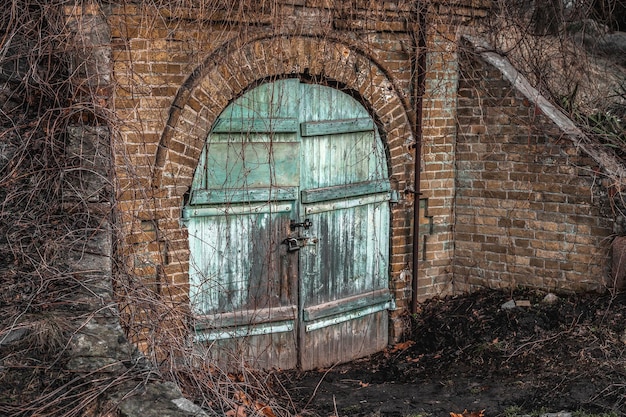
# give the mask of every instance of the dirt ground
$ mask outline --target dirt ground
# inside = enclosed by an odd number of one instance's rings
[[[303,415],[326,417],[371,416],[387,417],[448,416],[453,412],[485,410],[485,417],[520,415],[541,412],[568,411],[626,416],[626,296],[611,294],[560,295],[552,305],[543,301],[546,293],[533,290],[519,290],[512,292],[485,290],[470,295],[431,300],[421,305],[421,310],[413,319],[413,333],[407,340],[370,357],[324,370],[284,373],[279,377],[296,409],[304,410]],[[529,301],[530,306],[519,306],[507,311],[500,307],[509,300],[515,300],[518,305]]]

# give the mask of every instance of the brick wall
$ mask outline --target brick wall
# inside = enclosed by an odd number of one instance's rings
[[[508,71],[509,79],[521,80],[512,68],[507,68],[505,59],[490,55],[499,68],[485,61],[485,56],[475,53],[475,46],[466,41],[459,56],[458,119],[458,133],[456,149],[456,187],[454,236],[455,242],[454,261],[455,289],[463,291],[470,290],[476,286],[509,287],[518,285],[539,287],[551,290],[600,290],[605,285],[608,245],[608,238],[612,231],[612,220],[602,211],[603,203],[608,201],[598,165],[572,142],[571,137],[554,121],[563,116],[540,98],[535,90],[522,91],[514,87],[504,73]]]
[[[455,162],[457,127],[456,120],[456,99],[458,80],[458,33],[461,28],[468,29],[479,24],[488,14],[489,1],[466,1],[460,0],[455,2],[429,2],[426,11],[425,27],[426,33],[425,58],[424,66],[425,74],[424,94],[422,103],[421,136],[421,156],[420,184],[421,200],[420,226],[419,269],[417,275],[417,299],[421,300],[438,295],[444,296],[452,292],[454,278],[452,265],[454,253],[454,234]]]
[[[412,182],[414,167],[413,151],[415,114],[411,101],[414,67],[414,16],[406,2],[386,2],[381,5],[364,2],[356,7],[321,7],[314,1],[290,2],[263,10],[222,10],[218,11],[177,9],[165,15],[152,9],[127,5],[113,9],[109,19],[112,34],[115,85],[113,106],[120,123],[114,145],[118,184],[117,205],[120,227],[119,253],[130,275],[130,282],[119,287],[135,289],[126,294],[126,319],[137,323],[146,314],[155,314],[151,309],[133,301],[137,289],[154,291],[170,308],[156,312],[171,322],[180,323],[188,312],[188,237],[180,222],[184,193],[188,190],[205,139],[215,119],[228,103],[259,82],[276,77],[304,77],[343,86],[371,112],[387,147],[392,185],[402,198],[392,209],[390,279],[399,311],[404,311],[411,296],[406,271],[411,265],[411,245],[413,196],[403,192]],[[173,331],[162,326],[140,329],[134,329],[157,338],[160,332]],[[396,320],[396,335],[400,332],[401,320]]]
[[[232,101],[256,84],[273,78],[300,77],[345,88],[371,112],[386,145],[392,186],[402,198],[392,208],[390,284],[396,298],[393,333],[397,337],[402,331],[402,317],[412,297],[412,278],[417,277],[417,300],[483,286],[535,285],[550,289],[589,289],[602,287],[604,247],[603,239],[609,235],[610,221],[601,215],[594,162],[580,153],[572,143],[562,140],[562,130],[503,79],[501,74],[459,46],[458,29],[472,27],[488,15],[489,1],[425,2],[424,13],[425,44],[419,46],[420,18],[407,2],[357,2],[349,7],[340,2],[332,6],[315,0],[281,1],[251,10],[229,7],[161,11],[129,5],[111,8],[109,20],[112,36],[114,86],[112,106],[119,123],[114,142],[119,227],[118,253],[129,279],[118,287],[127,322],[135,322],[136,338],[164,339],[158,335],[184,329],[188,306],[189,239],[180,221],[183,196],[188,189],[206,136],[218,115]],[[412,272],[414,191],[419,191],[419,271]],[[419,185],[414,180],[416,140],[422,146]],[[140,327],[146,314],[158,314],[170,327],[153,322]],[[423,65],[424,91],[420,96],[417,75],[419,65]],[[146,300],[156,296],[160,304],[138,303],[138,292]],[[421,105],[421,126],[416,122]]]

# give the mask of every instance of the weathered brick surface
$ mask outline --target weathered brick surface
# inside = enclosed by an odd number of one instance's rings
[[[403,323],[399,315],[410,305],[412,280],[417,280],[417,299],[485,286],[533,285],[553,289],[593,289],[603,285],[604,240],[611,222],[600,214],[593,162],[571,145],[559,140],[562,132],[503,79],[499,71],[471,57],[458,43],[459,26],[469,26],[486,16],[490,1],[466,0],[424,3],[426,14],[425,80],[421,124],[421,173],[415,179],[416,92],[418,16],[410,2],[351,2],[351,6],[323,0],[280,1],[256,10],[227,7],[204,10],[178,8],[167,12],[136,6],[112,7],[109,23],[112,34],[114,85],[112,108],[121,122],[114,141],[118,217],[122,232],[118,251],[128,270],[145,286],[181,311],[178,320],[188,313],[187,305],[189,253],[186,231],[179,222],[184,195],[189,187],[205,139],[214,121],[230,102],[258,83],[281,77],[300,77],[342,87],[362,102],[375,119],[386,146],[392,186],[402,198],[392,208],[390,283],[398,308],[394,316],[393,331],[397,336]],[[418,184],[425,209],[420,219],[419,271],[413,271],[413,192]]]
[[[153,9],[127,6],[114,8],[109,20],[113,36],[113,65],[115,78],[114,109],[122,120],[115,143],[118,187],[117,199],[122,229],[121,250],[127,269],[143,283],[173,305],[187,300],[189,253],[186,231],[179,222],[184,194],[188,189],[206,137],[215,119],[229,103],[257,83],[276,77],[302,77],[341,86],[362,102],[377,122],[389,151],[389,165],[392,184],[404,198],[404,189],[412,183],[413,162],[412,152],[414,110],[411,106],[415,49],[412,31],[416,28],[410,6],[405,2],[365,3],[357,7],[344,8],[341,2],[331,7],[312,0],[300,3],[274,4],[267,10],[208,11],[175,9],[165,20]],[[411,265],[412,195],[392,206],[391,282],[401,309],[408,305],[410,283],[402,273]],[[251,20],[260,24],[253,27],[247,25]]]
[[[458,131],[456,152],[455,245],[454,263],[455,287],[463,291],[476,286],[500,287],[520,285],[563,290],[599,290],[606,284],[607,237],[611,234],[612,220],[601,212],[602,202],[606,200],[601,182],[600,169],[573,145],[541,109],[512,87],[499,70],[484,62],[479,56],[472,54],[470,44],[459,56],[458,108],[457,113]]]

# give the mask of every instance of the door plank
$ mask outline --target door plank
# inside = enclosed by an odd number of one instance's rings
[[[228,188],[216,189],[199,189],[192,192],[191,198],[189,204],[192,205],[217,204],[224,204],[224,202],[232,203],[253,202],[284,201],[289,200],[293,201],[297,199],[298,187],[277,187],[263,187],[243,189],[232,189]]]
[[[207,327],[201,330],[196,329],[194,340],[201,342],[229,339],[237,339],[243,337],[251,337],[275,333],[293,332],[295,325],[295,320],[288,320],[286,321],[274,321],[263,323],[243,325],[238,325],[230,327],[221,327],[211,328]]]
[[[347,199],[333,200],[326,202],[312,203],[303,208],[305,215],[309,215],[338,210],[355,208],[360,206],[373,205],[380,203],[385,203],[391,200],[391,193],[385,193],[366,195],[354,198]]]
[[[236,205],[224,204],[211,207],[190,207],[184,208],[182,214],[185,221],[189,223],[188,219],[195,218],[213,216],[228,216],[250,214],[272,214],[287,213],[293,211],[293,203],[283,202],[285,203],[260,203],[240,205]]]
[[[391,295],[387,287],[367,293],[358,294],[329,302],[312,306],[304,309],[304,320],[307,321],[317,320],[338,314],[345,313],[365,307],[386,303],[391,300]]]
[[[221,118],[216,121],[212,129],[212,133],[294,133],[298,131],[298,118],[262,118],[256,117],[254,118]]]
[[[274,321],[296,320],[297,306],[293,305],[281,306],[273,308],[247,310],[243,310],[232,312],[227,312],[209,315],[203,315],[197,316],[198,322],[196,326],[196,330],[203,330],[208,328],[225,327],[231,327],[241,325],[246,325],[266,323]]]
[[[300,128],[302,137],[316,136],[331,135],[343,133],[351,133],[369,131],[374,131],[374,125],[373,120],[369,117],[364,118],[360,118],[340,120],[326,120],[301,123]]]
[[[303,204],[339,199],[355,197],[363,195],[373,194],[390,191],[391,188],[388,179],[378,179],[376,180],[366,181],[358,183],[352,183],[326,187],[304,190],[301,191],[301,200]]]
[[[239,369],[243,367],[255,369],[269,369],[273,368],[284,369],[296,368],[298,359],[294,332],[285,332],[243,337],[232,339],[223,339],[200,343],[196,343],[195,348],[206,362],[225,371],[232,369]]]
[[[389,301],[385,302],[366,306],[360,308],[343,311],[341,313],[329,316],[314,320],[307,321],[304,330],[306,332],[310,332],[344,322],[351,321],[367,316],[380,311],[391,309],[394,305]]]
[[[211,143],[207,148],[206,162],[204,168],[205,172],[198,173],[206,177],[204,184],[197,184],[195,189],[238,189],[244,191],[256,188],[267,188],[293,186],[298,186],[299,173],[300,144],[292,138],[291,142],[268,143],[256,141]],[[225,199],[224,204],[230,201]]]
[[[378,312],[355,320],[340,323],[336,325],[309,332],[305,340],[300,361],[300,365],[303,370],[313,369],[319,367],[326,367],[345,362],[381,351],[387,346],[389,317],[387,310]]]

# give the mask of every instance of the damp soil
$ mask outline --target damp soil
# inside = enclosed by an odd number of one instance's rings
[[[353,362],[315,371],[280,373],[279,378],[295,409],[302,410],[301,416],[371,416],[390,417],[447,416],[452,412],[485,410],[484,417],[505,416],[564,411],[619,416],[626,416],[626,296],[618,294],[559,295],[557,300],[551,303],[544,302],[545,292],[524,289],[511,292],[484,290],[469,295],[430,300],[420,305],[420,311],[410,318],[412,331],[408,338],[380,353]],[[511,300],[525,306],[503,309],[501,305]]]

